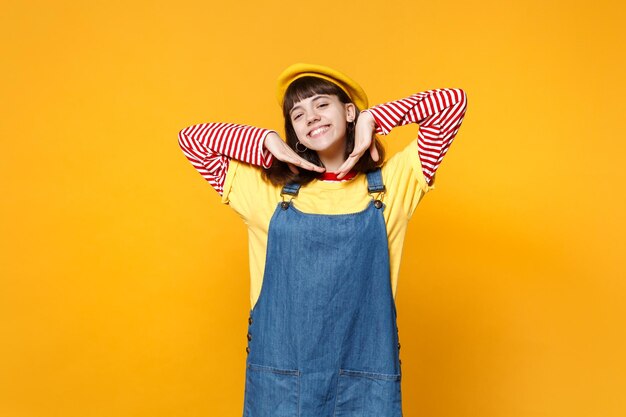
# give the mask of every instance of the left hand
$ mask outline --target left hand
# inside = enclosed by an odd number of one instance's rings
[[[371,156],[374,161],[378,161],[379,155],[375,145],[375,141],[372,140],[376,125],[373,117],[369,112],[365,111],[360,113],[355,126],[355,142],[353,151],[339,168],[337,178],[340,179],[344,177],[356,164],[364,153],[369,149]]]

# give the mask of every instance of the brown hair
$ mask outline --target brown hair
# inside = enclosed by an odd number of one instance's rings
[[[353,103],[347,94],[334,83],[317,77],[307,76],[298,79],[291,83],[285,93],[283,104],[283,114],[285,125],[286,142],[295,152],[298,139],[291,122],[289,112],[296,103],[302,100],[318,94],[336,95],[342,103]],[[295,174],[291,171],[286,163],[274,158],[271,168],[263,168],[263,177],[275,185],[282,185],[293,182],[303,185],[308,183],[321,176],[318,172],[311,171],[298,167],[299,174]],[[352,169],[358,172],[369,172],[382,165],[384,161],[385,153],[384,147],[378,137],[374,135],[373,139],[379,155],[379,161],[373,161],[369,149],[364,153]],[[355,140],[355,122],[347,124],[345,158],[353,151]],[[319,166],[324,166],[315,151],[308,149],[304,152],[297,154],[304,159]],[[355,121],[359,118],[359,111],[357,107]]]

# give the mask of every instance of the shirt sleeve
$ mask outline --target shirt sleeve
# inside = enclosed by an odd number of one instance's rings
[[[435,173],[456,135],[464,118],[467,106],[467,97],[464,90],[457,88],[444,88],[424,91],[396,101],[389,102],[372,107],[366,110],[374,117],[376,124],[375,133],[386,135],[395,127],[417,122],[419,128],[417,143],[417,152],[426,184],[433,185]]]
[[[408,220],[412,217],[419,203],[425,195],[431,190],[435,188],[433,176],[433,185],[428,185],[426,181],[418,154],[415,150],[417,147],[417,139],[414,139],[402,150],[396,153],[384,163],[382,168],[383,178],[387,191],[386,190],[385,200],[390,206],[390,210],[402,210],[402,217]]]
[[[231,159],[235,159],[254,165],[269,168],[272,164],[273,156],[263,145],[265,139],[272,130],[237,124],[227,123],[204,123],[190,126],[180,131],[178,137],[178,143],[183,153],[193,166],[209,183],[219,194],[223,194],[224,186]]]

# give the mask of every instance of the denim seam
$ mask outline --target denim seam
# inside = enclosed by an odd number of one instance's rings
[[[268,372],[280,374],[296,376],[300,376],[300,371],[296,369],[289,369],[279,368],[263,365],[252,363],[248,363],[248,367],[251,369],[263,372]]]
[[[334,218],[338,218],[342,217],[346,218],[355,217],[358,215],[362,214],[369,210],[373,205],[375,199],[372,198],[368,203],[366,208],[358,212],[348,213],[330,214],[326,214],[310,213],[303,212],[296,208],[293,203],[289,204],[289,208],[295,212],[299,215],[318,217]],[[382,210],[387,206],[383,203]]]
[[[353,370],[345,369],[340,369],[340,375],[352,376],[357,377],[361,377],[380,380],[388,380],[392,381],[399,380],[402,374],[390,374],[378,373],[366,371]]]

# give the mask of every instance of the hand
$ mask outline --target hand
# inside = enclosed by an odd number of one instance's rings
[[[274,157],[286,163],[291,171],[295,174],[299,173],[297,166],[309,170],[319,172],[324,172],[325,168],[316,165],[302,158],[288,146],[286,142],[281,139],[275,132],[270,132],[266,137],[263,145]]]
[[[346,175],[356,164],[364,153],[369,149],[371,156],[374,161],[378,161],[379,155],[375,145],[375,141],[372,140],[376,125],[373,117],[369,112],[365,111],[360,113],[355,128],[355,142],[353,151],[339,168],[337,178],[340,179]]]

